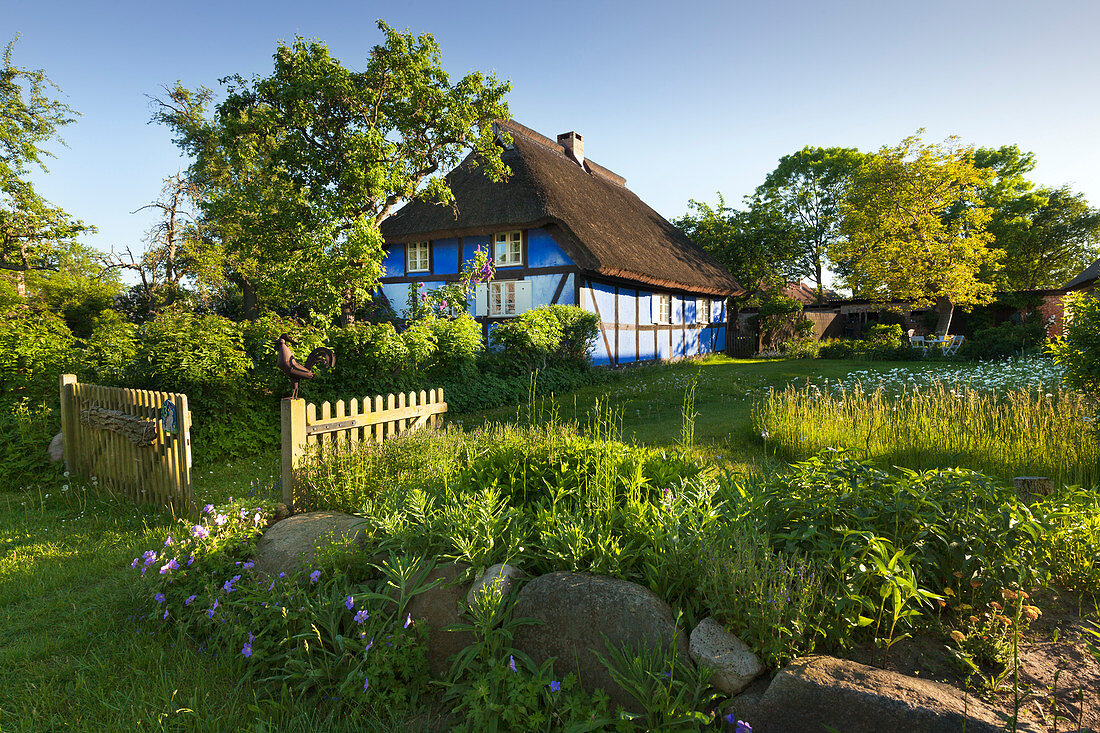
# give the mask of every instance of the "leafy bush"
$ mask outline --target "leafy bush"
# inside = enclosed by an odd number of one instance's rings
[[[960,469],[944,469],[921,472],[904,469],[889,473],[830,450],[793,466],[791,472],[767,483],[743,508],[749,516],[759,517],[760,527],[776,550],[799,554],[829,573],[826,579],[840,595],[836,604],[833,635],[864,624],[885,614],[878,601],[882,600],[894,615],[931,607],[928,599],[949,589],[975,606],[995,599],[1004,587],[1034,587],[1047,577],[1043,561],[1043,525],[1014,493],[981,474]],[[886,602],[879,592],[884,585],[900,591]]]
[[[1056,362],[1064,368],[1066,381],[1076,388],[1087,391],[1094,396],[1100,395],[1100,299],[1091,293],[1070,292],[1066,297],[1064,303],[1066,315],[1062,336],[1053,340],[1049,348]]]
[[[776,350],[782,341],[807,337],[813,330],[813,323],[802,316],[804,307],[800,301],[783,295],[777,291],[772,291],[765,294],[761,301],[757,317],[761,338],[761,343],[764,350]]]
[[[82,368],[80,376],[83,380],[106,385],[124,386],[133,375],[139,349],[137,325],[126,322],[116,311],[106,311],[95,319],[92,331],[86,342],[82,358]]]
[[[559,348],[562,342],[563,332],[560,320],[544,307],[527,311],[516,318],[496,326],[490,333],[490,342],[492,346],[503,351],[506,359],[515,359],[520,361],[530,369],[546,366],[547,357]]]
[[[815,358],[818,356],[821,346],[820,342],[811,337],[804,337],[802,338],[790,339],[781,343],[779,347],[780,352],[789,358]]]
[[[896,349],[909,346],[909,341],[900,324],[892,323],[877,323],[869,326],[863,333],[862,337],[864,341],[876,348]]]
[[[1046,339],[1046,332],[1036,315],[1018,324],[1007,322],[1000,325],[976,330],[971,338],[964,342],[957,353],[961,356],[978,359],[1002,359],[1020,355],[1026,352],[1038,350]]]
[[[433,323],[436,319],[433,315],[429,315],[424,318],[411,322],[400,335],[408,352],[409,358],[408,367],[411,372],[415,373],[424,370],[434,361],[437,348]]]
[[[361,396],[401,390],[410,380],[408,373],[410,355],[408,347],[391,323],[373,324],[357,324],[344,328],[334,328],[327,333],[327,346],[336,353],[336,369],[324,371],[309,387],[317,392],[340,397]],[[303,356],[309,352],[302,350]]]
[[[435,357],[434,375],[444,378],[450,375],[465,375],[471,370],[477,357],[483,351],[482,327],[469,313],[463,313],[452,319],[438,318],[431,321],[432,329],[437,346]]]
[[[556,353],[557,358],[569,364],[585,365],[590,362],[590,351],[599,333],[599,316],[576,306],[558,305],[549,305],[538,310],[545,310],[558,320],[562,333],[561,341]]]
[[[77,343],[64,320],[52,312],[28,306],[18,305],[0,315],[5,325],[0,330],[0,397],[26,398],[35,403],[44,401],[55,405],[59,398],[59,375],[73,370],[79,358]]]
[[[143,387],[171,392],[186,392],[193,401],[208,398],[214,400],[234,391],[249,374],[254,364],[244,349],[241,326],[226,318],[214,315],[197,315],[181,308],[163,311],[140,329],[141,348],[135,363],[136,374]]]
[[[54,406],[45,402],[34,403],[25,397],[17,400],[6,399],[0,400],[0,455],[4,468],[0,486],[16,488],[40,485],[54,481],[61,471],[60,464],[53,465],[48,462],[46,449],[52,438],[60,429],[60,411]]]
[[[909,360],[918,356],[909,345],[907,339],[903,339],[903,345],[896,345],[892,333],[880,335],[876,335],[874,339],[843,339],[827,340],[822,343],[817,356],[823,359],[840,359],[893,360]],[[900,330],[900,326],[889,325],[884,327],[890,329],[896,328]]]

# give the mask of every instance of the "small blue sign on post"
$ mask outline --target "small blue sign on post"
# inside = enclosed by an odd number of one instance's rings
[[[162,405],[160,412],[163,430],[166,435],[174,435],[178,434],[177,410],[173,402],[166,400]]]

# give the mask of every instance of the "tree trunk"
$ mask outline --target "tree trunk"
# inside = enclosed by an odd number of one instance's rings
[[[818,305],[822,305],[824,303],[823,272],[823,265],[819,259],[815,264],[816,286],[816,301]]]
[[[243,317],[250,321],[255,322],[259,319],[257,294],[254,286],[248,281],[242,279],[241,283],[242,293],[242,313]]]
[[[357,305],[350,289],[345,289],[342,294],[343,301],[341,307],[341,316],[340,318],[342,327],[349,327],[355,323],[355,313],[357,309]]]
[[[949,332],[954,310],[954,306],[949,297],[945,296],[938,296],[936,303],[936,310],[938,317],[936,329],[936,335],[940,337],[946,336]]]

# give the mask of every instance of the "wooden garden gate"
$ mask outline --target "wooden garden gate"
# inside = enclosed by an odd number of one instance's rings
[[[283,502],[292,510],[295,488],[295,472],[302,458],[311,447],[323,448],[327,446],[353,448],[361,443],[373,443],[378,444],[399,434],[426,426],[436,427],[447,409],[442,388],[428,391],[412,392],[364,398],[361,405],[358,399],[352,399],[346,406],[343,400],[337,401],[334,407],[327,401],[321,404],[319,418],[317,406],[300,399],[284,398],[281,403],[282,460],[281,475]]]
[[[169,506],[179,510],[189,508],[192,503],[190,427],[191,416],[186,395],[78,383],[75,375],[65,374],[60,378],[60,394],[64,457],[69,471],[122,494],[137,502]]]

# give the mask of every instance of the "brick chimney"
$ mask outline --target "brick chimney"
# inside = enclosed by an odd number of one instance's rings
[[[557,135],[557,141],[565,150],[566,155],[575,161],[583,168],[584,166],[584,155],[583,136],[573,131]]]

